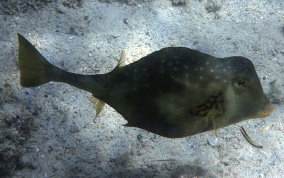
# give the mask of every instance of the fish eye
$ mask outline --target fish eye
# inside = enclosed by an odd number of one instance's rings
[[[241,78],[237,79],[237,81],[235,83],[236,86],[240,88],[247,88],[248,86],[248,80],[247,80],[243,78]]]

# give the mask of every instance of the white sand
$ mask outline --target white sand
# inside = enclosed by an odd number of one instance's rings
[[[80,6],[80,1],[62,0],[55,3],[50,3],[38,9],[12,15],[1,13],[0,18],[0,84],[9,83],[11,87],[11,96],[15,101],[7,99],[4,107],[0,109],[8,115],[17,112],[21,114],[18,107],[23,107],[22,112],[29,112],[35,114],[29,137],[22,147],[23,153],[21,158],[23,167],[14,172],[14,177],[195,177],[284,177],[284,128],[283,123],[284,77],[284,3],[280,0],[232,0],[228,1],[202,0],[187,0],[184,6],[173,6],[170,0],[143,1],[124,3],[103,3],[84,0]],[[220,57],[239,55],[247,57],[253,61],[266,93],[275,104],[275,112],[267,118],[247,121],[218,130],[218,140],[209,132],[181,139],[168,139],[152,134],[140,129],[125,128],[121,125],[127,122],[111,107],[106,106],[97,120],[93,123],[95,112],[89,100],[90,94],[65,84],[51,83],[35,88],[22,88],[19,84],[19,71],[16,64],[17,58],[17,42],[16,33],[20,33],[30,40],[50,62],[68,71],[86,74],[103,73],[109,71],[116,65],[119,54],[124,48],[128,64],[158,49],[170,46],[185,46]],[[263,145],[263,149],[254,148],[242,137],[238,126],[244,126],[253,140]]]

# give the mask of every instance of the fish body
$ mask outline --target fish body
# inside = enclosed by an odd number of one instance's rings
[[[63,82],[84,90],[91,92],[94,97],[108,104],[124,117],[129,122],[124,126],[133,127],[137,127],[162,136],[170,138],[175,138],[184,137],[215,129],[221,128],[247,119],[267,116],[272,112],[273,108],[271,104],[265,95],[253,64],[249,59],[238,56],[223,58],[217,58],[207,54],[191,49],[183,47],[168,47],[152,53],[131,64],[121,67],[117,67],[112,71],[106,74],[90,75],[84,75],[67,72],[49,63],[36,49],[31,43],[22,36],[18,34],[19,42],[19,51],[20,77],[21,85],[25,87],[35,87],[50,81]]]

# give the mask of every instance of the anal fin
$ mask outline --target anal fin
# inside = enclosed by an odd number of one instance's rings
[[[89,101],[95,105],[93,107],[95,108],[96,112],[95,118],[93,119],[96,119],[102,110],[105,105],[105,101],[104,103],[103,101],[98,99],[94,97],[91,97],[90,99],[89,97]]]

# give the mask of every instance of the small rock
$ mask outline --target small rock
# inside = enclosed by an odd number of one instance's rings
[[[142,142],[143,136],[139,134],[137,136],[137,140],[140,142]]]
[[[222,161],[222,164],[226,165],[224,166],[229,166],[229,162],[225,161]]]
[[[207,139],[208,143],[212,146],[214,147],[218,146],[218,138],[214,136],[209,136]]]
[[[271,50],[272,56],[276,56],[278,53],[279,52],[275,49],[273,49]]]
[[[64,14],[64,11],[58,8],[57,7],[56,12],[60,14]]]
[[[77,36],[80,35],[78,33],[72,25],[69,29],[68,35],[69,34]]]
[[[29,152],[39,152],[39,148],[35,146],[28,146],[26,151]]]
[[[123,18],[123,23],[127,25],[129,24],[128,21],[129,20],[125,18],[124,20]]]
[[[151,141],[155,141],[157,139],[157,135],[153,135],[155,136],[151,137]]]
[[[77,125],[73,124],[75,125],[71,125],[70,128],[70,132],[73,133],[77,133],[81,130],[80,129]]]

